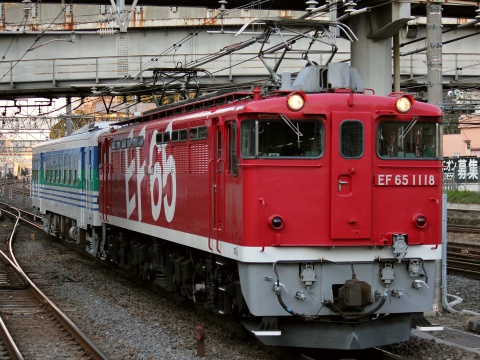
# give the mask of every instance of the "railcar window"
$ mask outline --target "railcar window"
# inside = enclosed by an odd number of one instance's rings
[[[168,132],[159,132],[161,133],[157,133],[156,138],[156,142],[157,144],[164,143],[168,143],[170,140],[170,133]]]
[[[379,124],[377,128],[377,154],[382,158],[408,158],[427,159],[438,158],[442,156],[441,145],[442,128],[440,124],[420,122],[415,118],[409,122],[385,121]]]
[[[185,129],[183,129],[178,131],[178,141],[186,141],[187,139],[187,130]]]
[[[197,140],[198,138],[198,128],[191,128],[190,131],[190,140]]]
[[[63,184],[67,184],[67,180],[68,164],[68,156],[65,154],[63,158]]]
[[[186,129],[182,129],[180,130],[176,130],[172,132],[172,141],[176,142],[181,141],[186,141],[187,137],[187,131]]]
[[[137,147],[138,145],[138,138],[136,137],[135,136],[132,140],[132,147]]]
[[[70,162],[69,179],[70,179],[69,184],[72,185],[73,185],[73,171],[75,164],[74,160],[74,156],[72,155],[70,155]]]
[[[77,186],[78,184],[78,170],[79,162],[78,155],[75,155],[74,158],[74,164],[75,168],[74,173],[74,185]]]
[[[315,120],[290,120],[286,118],[275,118],[277,119],[247,120],[242,122],[241,129],[241,157],[278,158],[318,158],[323,154],[324,148],[324,127],[321,121]]]
[[[340,136],[340,147],[341,155],[346,158],[358,158],[362,156],[364,149],[363,150],[364,145],[363,126],[361,122],[353,120],[348,120],[341,123]]]
[[[190,140],[195,140],[206,139],[207,137],[207,127],[205,126],[202,126],[198,127],[190,128],[189,134]]]
[[[207,138],[207,130],[206,126],[202,126],[198,128],[198,137],[199,139],[203,139]]]
[[[232,121],[226,124],[228,142],[227,147],[228,154],[227,155],[227,173],[233,175],[234,177],[238,175],[238,169],[237,146],[237,137],[236,132],[237,134],[236,122]]]
[[[139,136],[138,139],[138,145],[139,147],[143,147],[144,145],[144,138],[143,136]]]

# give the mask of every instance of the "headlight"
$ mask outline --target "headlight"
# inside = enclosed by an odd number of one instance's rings
[[[408,112],[411,108],[414,102],[414,98],[408,95],[404,95],[396,100],[395,106],[398,112],[403,113],[404,113]]]
[[[292,111],[298,111],[302,109],[304,105],[305,101],[305,98],[303,94],[297,93],[293,93],[287,97],[287,107]]]

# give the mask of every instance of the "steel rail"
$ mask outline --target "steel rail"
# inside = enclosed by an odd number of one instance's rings
[[[460,272],[465,274],[474,275],[477,277],[480,276],[480,244],[452,242],[447,242],[447,269],[450,271]]]
[[[474,234],[480,233],[480,227],[465,225],[447,225],[447,231],[450,232],[455,232],[472,233],[476,233]]]
[[[3,339],[8,352],[8,353],[13,360],[22,360],[24,359],[15,342],[11,336],[11,335],[0,316],[0,333]]]
[[[73,323],[31,280],[20,267],[13,253],[12,245],[16,230],[20,221],[23,221],[28,223],[36,228],[40,227],[22,218],[20,210],[10,205],[8,206],[18,211],[18,215],[16,218],[14,227],[8,241],[10,257],[6,255],[3,251],[0,251],[0,255],[8,262],[29,285],[35,295],[52,313],[55,317],[83,348],[87,350],[92,358],[96,360],[104,360],[108,359],[98,347]],[[13,213],[3,211],[6,213],[11,214]]]

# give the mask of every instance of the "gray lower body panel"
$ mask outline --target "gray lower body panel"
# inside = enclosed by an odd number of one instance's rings
[[[378,346],[406,341],[408,341],[411,335],[411,314],[392,314],[387,316],[368,321],[351,323],[349,322],[305,321],[291,317],[278,317],[277,328],[281,335],[277,336],[257,336],[260,341],[269,346],[278,346],[335,349],[346,350],[365,349]],[[242,323],[248,330],[253,332],[261,328],[261,318],[255,317],[242,319]]]

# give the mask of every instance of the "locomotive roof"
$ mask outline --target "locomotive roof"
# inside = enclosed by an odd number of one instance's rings
[[[114,122],[108,121],[99,121],[101,122],[96,122],[89,124],[85,125],[71,134],[72,135],[82,134],[83,133],[95,131],[108,128]]]
[[[336,89],[350,89],[361,93],[365,87],[356,70],[347,64],[341,63],[330,63],[326,65],[320,65],[313,63],[308,63],[296,76],[295,80],[292,84],[287,79],[280,89],[267,94],[272,97],[285,95],[294,91],[302,91],[306,93],[324,92]],[[238,91],[224,90],[156,108],[145,112],[139,116],[119,121],[114,125],[122,126],[136,124],[201,110],[239,101],[254,99],[256,93],[259,97],[262,91],[259,86],[255,86],[253,91],[237,90]]]
[[[183,101],[163,106],[144,112],[142,115],[117,122],[111,124],[120,126],[129,125],[146,122],[171,116],[215,107],[224,104],[231,103],[243,100],[252,99],[255,94],[251,91],[238,91],[234,92],[228,91],[222,91]]]

